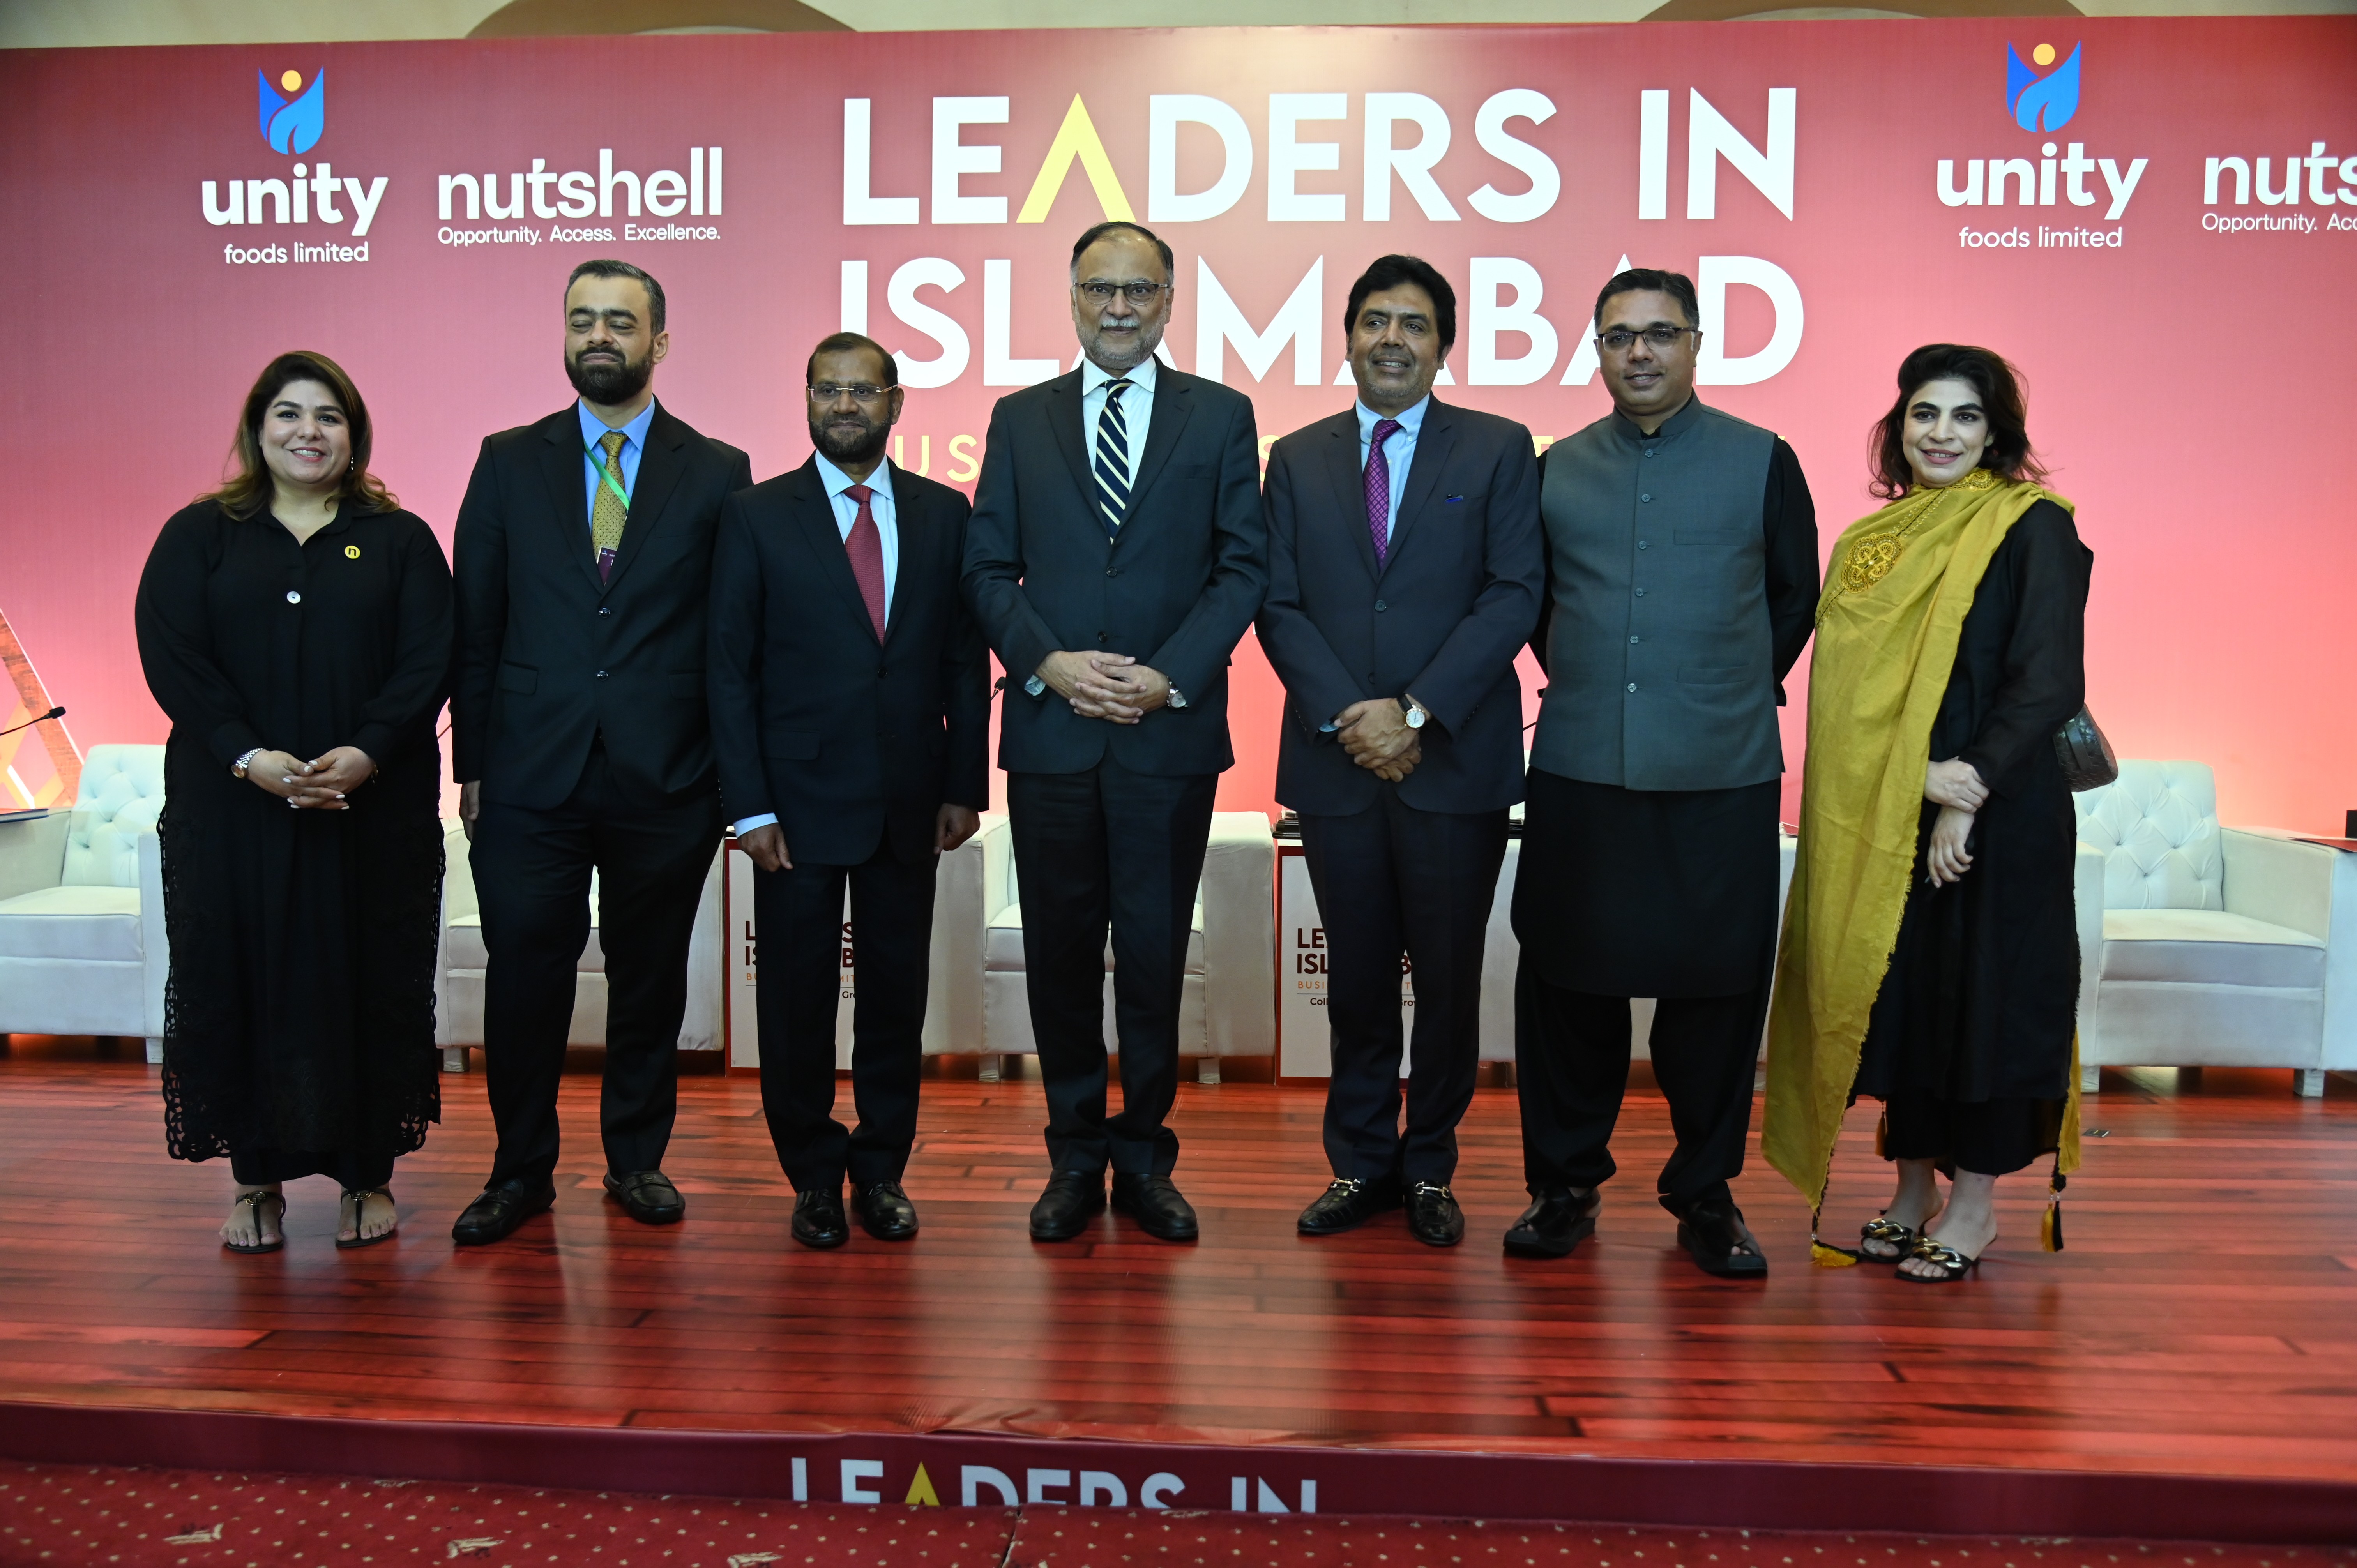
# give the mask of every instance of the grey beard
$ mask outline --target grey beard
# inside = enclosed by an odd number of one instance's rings
[[[1118,373],[1135,368],[1152,357],[1163,339],[1165,327],[1157,327],[1149,333],[1141,333],[1136,340],[1135,349],[1124,354],[1117,354],[1106,345],[1101,329],[1083,345],[1087,357],[1103,369]]]

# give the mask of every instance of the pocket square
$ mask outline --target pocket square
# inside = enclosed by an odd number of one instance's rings
[[[1466,498],[1461,494],[1446,497],[1443,504],[1460,502]]]

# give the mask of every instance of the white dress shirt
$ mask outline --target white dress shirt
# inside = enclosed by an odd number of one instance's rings
[[[1127,442],[1124,458],[1125,475],[1134,491],[1139,460],[1149,431],[1157,360],[1150,355],[1137,366],[1123,373],[1133,384],[1120,395]],[[1100,421],[1108,397],[1103,388],[1117,377],[1084,357],[1081,365],[1082,396],[1081,405],[1083,447],[1093,472]],[[1023,690],[1035,698],[1045,696],[1046,682],[1035,672],[1026,679]]]
[[[1127,440],[1125,475],[1134,489],[1139,458],[1149,429],[1157,375],[1157,360],[1151,356],[1124,374],[1133,384],[1122,393],[1120,402]],[[1096,451],[1099,423],[1107,399],[1103,387],[1117,377],[1084,357],[1082,365],[1082,413],[1083,446],[1092,467]]]
[[[885,597],[888,612],[893,602],[899,561],[897,518],[889,459],[883,461],[865,481],[854,480],[822,455],[813,454],[816,469],[828,496],[842,539],[846,542],[857,518],[858,501],[846,493],[853,485],[863,482],[870,487],[869,509],[880,534]],[[759,813],[737,822],[733,831],[739,836],[779,820],[775,813]]]

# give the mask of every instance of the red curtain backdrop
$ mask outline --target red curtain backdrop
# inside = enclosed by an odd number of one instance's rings
[[[1446,397],[1514,417],[1548,440],[1606,413],[1604,387],[1577,359],[1597,288],[1624,257],[1701,278],[1714,356],[1702,396],[1791,440],[1816,491],[1825,540],[1866,510],[1866,435],[1905,351],[1930,339],[1989,344],[2028,372],[2033,432],[2095,553],[2090,698],[2123,754],[2212,761],[2230,820],[2331,831],[2357,797],[2350,467],[2357,349],[2357,20],[2095,20],[2072,16],[1943,22],[685,37],[19,52],[0,57],[0,189],[12,317],[0,605],[84,745],[163,738],[131,639],[134,585],[161,519],[218,478],[242,392],[274,351],[310,346],[343,361],[371,402],[380,472],[446,539],[480,437],[562,407],[559,290],[574,262],[614,254],[645,264],[667,285],[673,348],[657,392],[693,424],[749,449],[761,478],[803,459],[802,360],[813,340],[853,319],[907,357],[903,462],[971,489],[993,400],[1074,355],[1063,285],[1071,238],[1114,209],[1154,225],[1178,252],[1170,360],[1252,392],[1266,438],[1343,406],[1341,305],[1359,268],[1386,250],[1425,254],[1457,282],[1463,309]],[[1236,657],[1238,766],[1222,782],[1223,809],[1270,807],[1280,693],[1250,640]],[[1789,791],[1797,792],[1802,682],[1786,719]]]

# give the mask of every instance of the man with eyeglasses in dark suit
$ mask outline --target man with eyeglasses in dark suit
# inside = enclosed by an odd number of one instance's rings
[[[1735,1204],[1728,1181],[1742,1169],[1777,932],[1781,683],[1812,634],[1819,579],[1813,504],[1794,453],[1779,436],[1705,405],[1693,395],[1700,337],[1695,285],[1680,274],[1634,268],[1609,280],[1596,305],[1600,365],[1614,412],[1550,447],[1541,463],[1540,507],[1548,546],[1548,592],[1532,646],[1549,676],[1529,771],[1512,919],[1522,948],[1516,984],[1516,1064],[1531,1206],[1504,1238],[1511,1253],[1563,1257],[1594,1230],[1631,1052],[1631,997],[1657,998],[1650,1045],[1652,1070],[1669,1103],[1676,1149],[1658,1178],[1659,1201],[1678,1218],[1678,1240],[1702,1270],[1719,1276],[1764,1278],[1767,1260]]]
[[[1108,1165],[1114,1206],[1160,1240],[1192,1240],[1199,1220],[1171,1178],[1179,1144],[1166,1122],[1177,1092],[1180,990],[1219,773],[1233,763],[1227,723],[1228,659],[1258,608],[1266,582],[1266,550],[1253,405],[1243,394],[1156,362],[1172,302],[1171,250],[1143,226],[1121,220],[1089,229],[1072,250],[1071,305],[1084,359],[1080,369],[1002,399],[994,410],[969,532],[964,586],[976,618],[1006,672],[1000,737],[1023,921],[1027,991],[1049,1106],[1049,1182],[1030,1213],[1036,1240],[1071,1240],[1103,1208]],[[1102,999],[1110,929],[1124,1109],[1109,1117]]]

